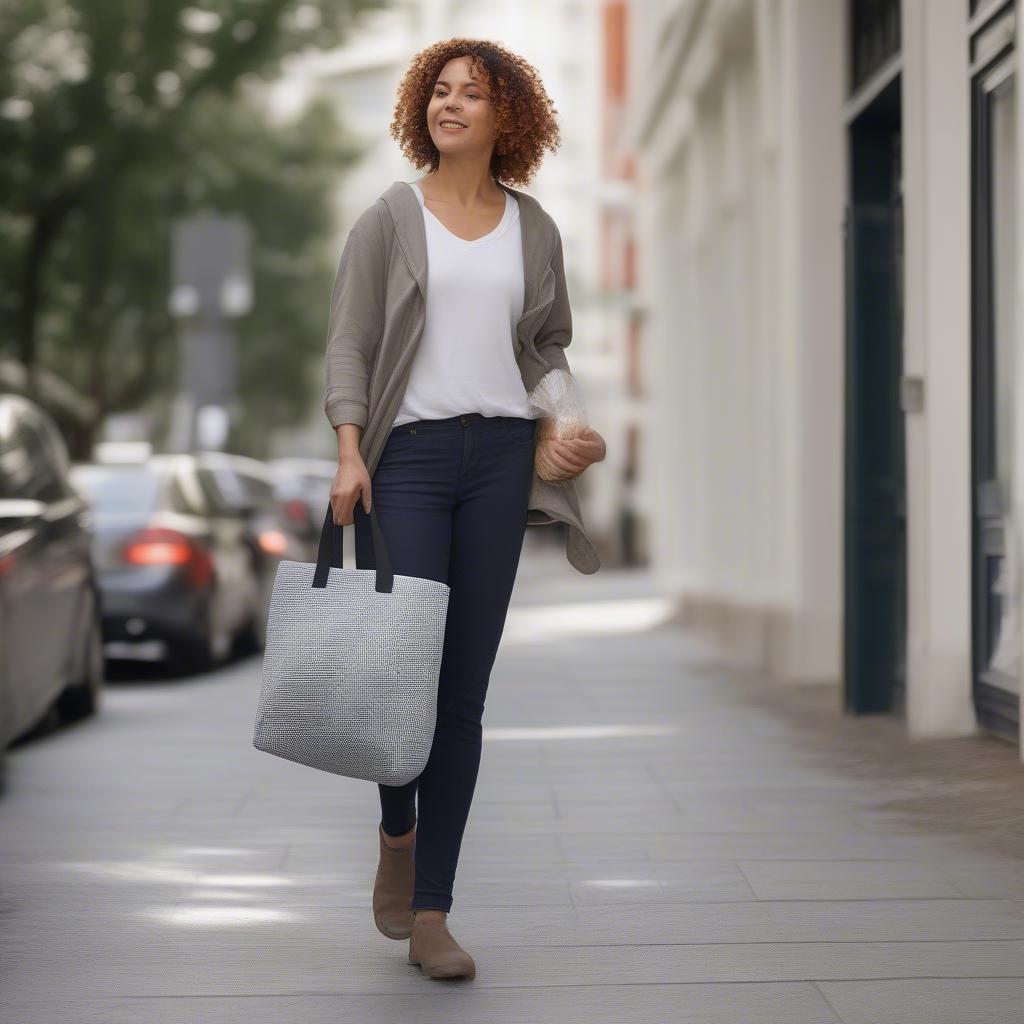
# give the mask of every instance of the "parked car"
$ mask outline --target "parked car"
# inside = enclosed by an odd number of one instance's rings
[[[273,585],[281,559],[303,560],[305,549],[287,512],[286,503],[278,493],[275,477],[266,463],[249,457],[226,452],[208,451],[196,454],[199,478],[212,504],[226,515],[237,515],[247,523],[246,535],[260,588],[259,617],[249,648],[262,649],[265,643],[266,625]]]
[[[68,480],[70,462],[66,445],[51,417],[37,404],[18,394],[0,394],[0,750],[36,726],[54,707],[62,721],[83,717],[97,710],[101,697],[105,671],[101,626],[101,596],[91,556],[92,517],[89,508]]]
[[[94,561],[102,594],[104,646],[108,657],[163,661],[174,672],[209,669],[225,659],[238,644],[254,642],[261,628],[260,581],[251,555],[246,517],[211,500],[195,456],[184,454],[157,454],[74,464],[70,472],[75,485],[88,497],[94,512]]]
[[[286,516],[293,526],[305,549],[304,561],[315,561],[323,522],[330,499],[331,487],[338,468],[337,462],[319,458],[283,457],[269,460],[268,464],[277,482],[278,494],[285,507]]]

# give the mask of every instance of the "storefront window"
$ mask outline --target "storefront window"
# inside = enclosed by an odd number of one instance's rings
[[[992,381],[994,393],[994,467],[1003,516],[1004,545],[998,571],[992,581],[993,645],[989,653],[989,667],[998,671],[1002,687],[1016,689],[1019,669],[1019,629],[1020,569],[1013,522],[1013,465],[1015,441],[1016,337],[1015,284],[1017,270],[1016,249],[1016,102],[1015,75],[1010,74],[991,90],[987,106],[991,184],[989,222],[991,237],[991,262]]]

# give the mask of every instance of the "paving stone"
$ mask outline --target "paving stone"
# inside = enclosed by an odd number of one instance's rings
[[[979,979],[958,979],[891,980],[868,982],[836,982],[823,984],[818,987],[841,1017],[843,1024],[998,1024],[1013,1024],[1024,1019],[1024,979]]]
[[[116,999],[9,1004],[14,1019],[25,1024],[137,1024],[141,1019],[150,1024],[274,1024],[284,1020],[301,1021],[305,1024],[337,1024],[342,1021],[377,1024],[411,1021],[422,1024],[549,1024],[554,1020],[580,1020],[602,1024],[732,1024],[757,1020],[761,1024],[836,1024],[839,1020],[822,995],[810,984],[692,985],[646,985],[639,999],[635,987],[610,984],[579,988],[481,989],[458,982],[436,982],[430,987],[418,983],[415,992],[391,993],[385,999],[378,993],[280,994],[271,999],[260,996],[237,998],[212,997]]]

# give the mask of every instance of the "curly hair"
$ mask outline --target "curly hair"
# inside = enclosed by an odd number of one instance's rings
[[[448,61],[465,56],[489,89],[496,116],[496,137],[490,163],[491,174],[497,180],[511,186],[527,185],[542,161],[544,150],[556,151],[561,142],[555,107],[546,92],[535,68],[519,56],[490,41],[464,38],[454,38],[428,46],[416,54],[400,83],[390,131],[408,160],[417,168],[427,167],[434,172],[439,165],[441,155],[431,139],[426,120],[426,113],[437,78]]]

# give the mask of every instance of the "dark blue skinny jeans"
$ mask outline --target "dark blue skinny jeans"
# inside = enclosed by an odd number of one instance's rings
[[[450,910],[457,864],[481,759],[482,717],[489,678],[501,638],[524,539],[534,459],[536,419],[470,413],[447,418],[409,422],[392,429],[371,479],[372,503],[388,547],[394,573],[443,581],[450,587],[438,691],[436,724],[429,758],[420,776],[402,787],[379,785],[383,832],[396,837],[416,826],[415,883],[410,909]],[[372,565],[372,546],[368,520],[359,501],[354,510],[357,567]]]

